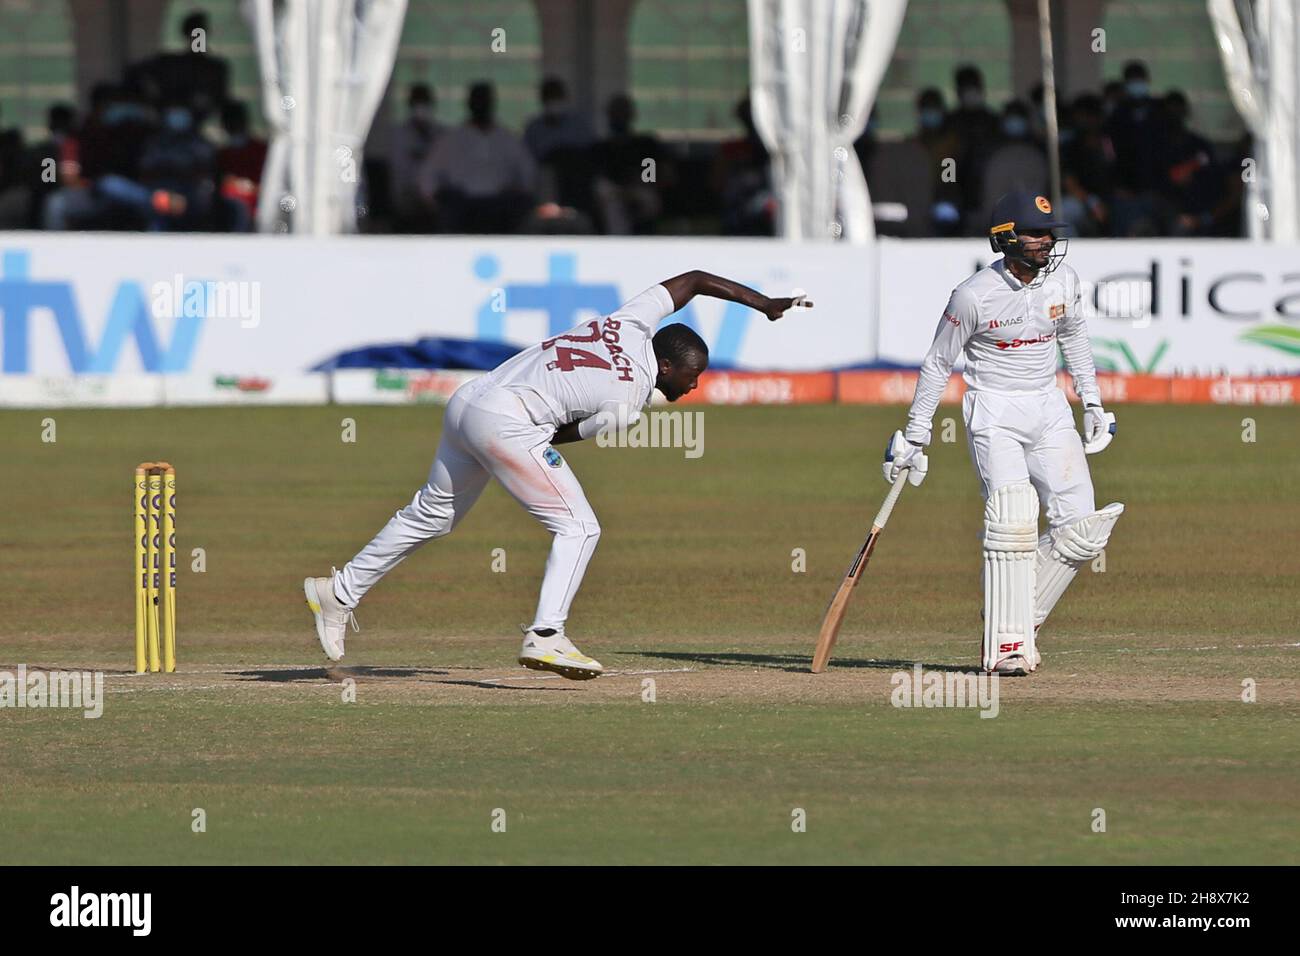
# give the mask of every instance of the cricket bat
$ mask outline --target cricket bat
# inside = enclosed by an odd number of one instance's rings
[[[907,480],[909,469],[904,468],[899,474],[873,522],[869,535],[850,566],[824,617],[821,627],[811,669],[812,674],[822,673],[826,668],[836,641],[852,593],[862,575],[880,536]]]

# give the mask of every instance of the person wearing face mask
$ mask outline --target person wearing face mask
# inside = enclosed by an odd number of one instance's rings
[[[418,83],[410,87],[407,100],[408,117],[394,130],[390,155],[390,185],[397,232],[426,232],[432,228],[432,209],[426,202],[419,188],[419,171],[430,155],[445,128],[435,120],[436,101],[434,91],[428,84]]]
[[[927,234],[934,236],[954,236],[960,229],[962,195],[961,190],[962,168],[958,167],[955,181],[944,175],[946,164],[960,159],[960,142],[949,122],[942,94],[935,88],[925,88],[916,99],[917,130],[912,140],[928,154],[932,195],[928,213]]]
[[[196,128],[194,115],[186,104],[177,102],[166,106],[162,113],[162,128],[147,142],[140,161],[140,183],[149,193],[150,214],[148,228],[153,231],[226,231],[217,222],[217,212],[226,212],[224,203],[219,203],[216,188],[216,151]],[[165,201],[158,198],[161,194],[168,197]]]
[[[1000,121],[1000,143],[988,157],[982,185],[981,215],[984,222],[991,216],[994,204],[1000,196],[1018,190],[1025,190],[1035,194],[1048,193],[1049,174],[1047,162],[1042,146],[1033,139],[1028,105],[1023,100],[1011,100],[1004,108]]]
[[[587,149],[594,140],[591,126],[582,115],[570,107],[567,88],[563,81],[555,77],[547,77],[538,89],[542,111],[525,125],[524,142],[536,162],[541,165],[550,159],[553,152],[563,149],[572,150]]]
[[[1105,131],[1115,150],[1116,193],[1113,206],[1113,229],[1116,236],[1155,235],[1161,229],[1157,197],[1162,172],[1161,161],[1165,151],[1162,120],[1156,102],[1150,97],[1150,78],[1146,67],[1141,61],[1131,61],[1125,65],[1123,72],[1124,93],[1105,125]]]
[[[961,194],[961,206],[967,234],[972,235],[982,234],[984,224],[980,214],[980,203],[985,164],[999,137],[999,119],[986,105],[983,75],[976,66],[968,64],[958,68],[953,76],[957,95],[957,106],[949,115],[949,123],[958,140],[958,183]]]

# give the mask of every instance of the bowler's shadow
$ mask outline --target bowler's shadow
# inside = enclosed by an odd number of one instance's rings
[[[317,684],[323,681],[338,683],[350,678],[356,680],[395,680],[444,684],[498,690],[551,691],[566,691],[574,688],[562,686],[522,686],[492,681],[450,676],[451,672],[447,670],[419,667],[400,667],[369,665],[341,665],[320,667],[264,669],[255,668],[231,672],[232,676],[255,682],[296,683]]]
[[[734,652],[681,652],[638,650],[624,652],[650,658],[725,666],[756,666],[793,673],[810,673],[811,657],[796,655],[760,654]],[[895,671],[902,669],[910,669],[919,664],[927,671],[966,673],[972,668],[957,665],[929,663],[911,660],[877,659],[832,658],[827,669],[870,669]]]

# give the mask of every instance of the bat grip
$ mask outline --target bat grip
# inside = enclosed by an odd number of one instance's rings
[[[909,469],[904,467],[895,480],[891,489],[884,501],[873,523],[873,529],[883,529],[887,522],[907,480]]]

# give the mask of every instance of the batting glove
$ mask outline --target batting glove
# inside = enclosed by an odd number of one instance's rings
[[[1109,444],[1117,431],[1116,418],[1113,413],[1106,412],[1100,404],[1085,405],[1084,415],[1083,442],[1085,453],[1094,454],[1104,450]]]
[[[883,469],[884,479],[892,485],[903,469],[908,469],[908,482],[914,486],[919,486],[925,478],[928,468],[928,459],[924,451],[924,447],[908,441],[900,430],[893,434],[886,448]]]

